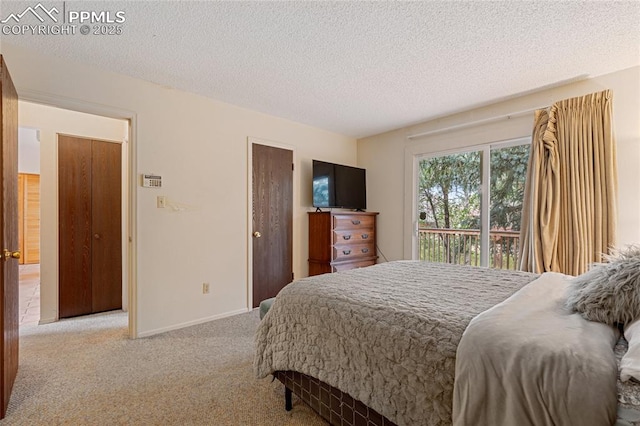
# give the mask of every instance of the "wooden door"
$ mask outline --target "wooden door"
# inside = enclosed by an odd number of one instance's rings
[[[253,143],[252,148],[253,231],[253,307],[257,307],[261,301],[273,297],[286,285],[293,280],[292,257],[293,186],[293,151]]]
[[[59,197],[59,318],[82,315],[122,308],[122,248],[121,215],[121,144],[60,135],[58,139]]]
[[[91,249],[92,243],[91,222],[92,218],[91,201],[91,181],[92,177],[91,168],[91,142],[82,138],[59,135],[58,140],[58,165],[59,229],[59,317],[64,318],[92,313],[91,274]]]
[[[91,145],[92,151],[92,170],[91,189],[92,199],[91,230],[93,238],[91,249],[92,287],[92,313],[118,309],[122,308],[122,231],[121,208],[121,144],[94,140]]]
[[[0,241],[2,253],[0,253],[0,291],[1,295],[0,312],[0,319],[2,330],[0,342],[0,418],[4,418],[9,401],[13,384],[17,373],[18,365],[18,326],[19,322],[18,307],[19,300],[18,291],[18,260],[20,253],[18,249],[18,195],[17,186],[18,164],[18,96],[2,56],[0,54],[0,137],[1,141],[0,152],[0,172],[1,180],[0,203],[1,207],[0,216]]]
[[[36,174],[28,174],[20,173],[18,176],[18,213],[19,232],[20,250],[22,254],[20,261],[21,264],[37,264],[40,260],[40,175]]]

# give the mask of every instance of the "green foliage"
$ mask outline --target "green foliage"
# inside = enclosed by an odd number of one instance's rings
[[[481,221],[480,191],[481,183],[481,152],[469,152],[431,158],[421,161],[419,166],[419,192],[418,201],[421,227],[460,230],[456,232],[447,231],[421,234],[419,250],[421,260],[426,260],[460,264],[479,264],[480,250],[479,230]],[[521,213],[530,145],[522,145],[513,147],[490,150],[490,220],[492,232],[489,247],[489,266],[507,269],[516,269],[519,237],[501,234],[497,231],[519,231],[521,222]],[[461,230],[477,230],[472,232]]]
[[[479,193],[480,179],[480,152],[470,152],[430,158],[420,162],[419,177],[419,196],[418,203],[420,211],[426,213],[426,217],[421,224],[428,227],[465,229],[472,228],[478,229],[480,222],[480,197]]]
[[[525,183],[530,146],[525,144],[491,151],[491,168],[490,191],[491,198],[490,211],[490,220],[492,229],[520,230],[522,203],[524,195]]]
[[[429,158],[421,161],[419,167],[419,194],[418,201],[419,211],[425,213],[425,219],[420,221],[422,226],[438,228],[459,229],[480,229],[481,152],[468,152]],[[490,215],[492,229],[520,230],[520,220],[529,150],[529,144],[506,148],[491,150],[491,173],[490,188],[491,192]]]

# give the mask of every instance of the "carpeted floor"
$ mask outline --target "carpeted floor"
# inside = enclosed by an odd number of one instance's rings
[[[259,320],[256,311],[146,338],[134,340],[127,339],[126,314],[121,312],[95,315],[44,325],[28,325],[20,328],[20,365],[6,417],[1,425],[326,425],[309,407],[294,399],[294,409],[288,413],[284,410],[283,387],[276,381],[254,379],[252,367],[254,332]]]

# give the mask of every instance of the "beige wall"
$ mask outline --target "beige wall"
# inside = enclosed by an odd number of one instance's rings
[[[20,101],[19,106],[19,125],[40,129],[41,223],[41,254],[40,323],[47,323],[58,319],[58,194],[57,133],[104,140],[117,141],[122,143],[128,139],[128,121],[118,120]],[[123,156],[123,186],[122,190],[123,210],[127,209],[128,192],[127,177],[128,163],[127,159],[128,149],[125,142],[122,150]],[[127,310],[127,277],[123,269],[123,308]],[[123,215],[123,241],[126,241],[126,215]],[[126,244],[123,248],[123,265],[127,264]]]
[[[640,242],[640,66],[609,74],[541,91],[483,107],[379,135],[358,140],[358,166],[367,168],[369,208],[381,212],[379,219],[378,245],[389,259],[411,258],[411,229],[414,219],[412,186],[413,182],[412,161],[415,154],[440,152],[453,149],[530,136],[533,122],[533,113],[517,114],[510,119],[492,120],[493,117],[503,116],[550,105],[555,101],[611,88],[614,98],[613,107],[615,136],[617,141],[620,189],[619,196],[618,242],[620,246]],[[410,135],[475,123],[475,125],[410,139]]]
[[[18,173],[40,174],[40,148],[39,133],[37,129],[26,127],[19,127],[18,138]]]
[[[65,106],[72,105],[85,112],[97,112],[115,117],[132,117],[131,159],[136,183],[141,173],[159,173],[163,178],[162,190],[135,187],[133,194],[135,217],[133,241],[134,270],[137,286],[130,308],[134,313],[134,335],[143,336],[248,310],[248,267],[247,138],[252,137],[294,147],[296,154],[294,209],[294,272],[298,277],[306,275],[308,244],[306,211],[311,207],[311,158],[356,165],[357,140],[308,126],[120,75],[30,52],[3,42],[2,52],[20,96]],[[187,206],[185,210],[156,209],[156,195],[166,195],[171,202]],[[202,295],[202,282],[210,282],[210,294]]]

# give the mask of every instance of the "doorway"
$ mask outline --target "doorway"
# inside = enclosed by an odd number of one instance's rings
[[[261,301],[276,296],[279,291],[293,280],[293,171],[294,167],[293,150],[265,144],[250,140],[251,176],[252,211],[250,232],[252,237],[251,244],[252,285],[249,307],[258,307]]]
[[[59,249],[58,156],[58,134],[72,134],[90,138],[116,140],[122,147],[121,169],[122,173],[122,218],[121,222],[122,252],[122,310],[129,310],[128,287],[129,265],[128,261],[129,235],[128,225],[129,211],[129,152],[128,141],[130,130],[129,120],[115,119],[20,100],[19,104],[20,114],[20,126],[38,129],[40,136],[39,146],[40,150],[41,227],[40,262],[40,312],[39,323],[43,324],[56,321],[60,318],[59,305],[59,275],[60,253]]]
[[[38,324],[40,317],[40,140],[40,133],[39,129],[27,127],[18,127],[18,221],[19,247],[21,254],[19,269],[19,326]]]
[[[19,326],[32,325],[38,325],[40,318],[40,263],[36,264],[19,265]]]

